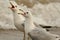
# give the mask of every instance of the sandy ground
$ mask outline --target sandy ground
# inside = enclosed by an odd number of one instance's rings
[[[23,33],[17,30],[0,30],[0,40],[23,40]],[[60,28],[50,28],[49,30],[51,31],[49,32],[60,35]]]
[[[13,30],[0,30],[0,40],[22,40],[23,38],[23,33],[19,31]]]

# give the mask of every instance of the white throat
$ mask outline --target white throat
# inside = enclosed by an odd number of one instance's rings
[[[20,14],[19,16],[17,13],[13,13],[14,19],[15,24],[21,24],[25,21],[25,17]]]
[[[31,31],[35,28],[35,24],[34,26],[33,21],[32,14],[30,17],[26,18],[25,23],[25,29],[26,33],[30,32]]]

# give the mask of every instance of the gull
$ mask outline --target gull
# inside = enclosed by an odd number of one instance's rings
[[[25,40],[25,34],[24,27],[23,22],[24,24],[25,17],[22,15],[20,15],[24,13],[24,11],[23,10],[18,8],[18,6],[14,1],[10,1],[11,8],[10,6],[9,8],[11,9],[13,13],[14,19],[14,24],[18,30],[19,30],[24,33],[24,37],[23,40]]]
[[[30,11],[28,12],[27,12],[23,14],[22,14],[25,18],[24,27],[25,25],[25,30],[26,34],[28,34],[32,39],[33,40],[60,40],[59,35],[53,34],[47,31],[41,27],[40,28],[35,26],[33,20],[33,16]]]
[[[25,33],[27,34],[30,33],[31,36],[30,37],[35,40],[37,39],[37,40],[40,40],[41,37],[41,40],[46,39],[46,40],[58,40],[58,35],[53,34],[46,31],[45,29],[36,27],[33,22],[33,17],[32,17],[32,14],[28,12],[27,13],[24,13],[25,12],[17,7],[17,6],[14,6],[13,4],[11,8],[12,10],[14,12],[13,15],[14,15],[14,23],[17,28],[18,29],[21,31],[24,32],[24,35]],[[34,34],[34,32],[38,35],[34,37],[34,35],[31,35]],[[39,34],[37,33],[38,30]],[[24,25],[22,25],[24,23]],[[23,17],[23,16],[25,16]],[[33,33],[31,34],[31,33]],[[21,15],[22,14],[22,15]],[[25,20],[25,21],[24,20]],[[25,28],[24,28],[25,27]],[[35,31],[36,30],[36,31]],[[24,36],[25,37],[25,36]],[[36,38],[35,38],[36,37]],[[47,38],[48,37],[48,38]]]

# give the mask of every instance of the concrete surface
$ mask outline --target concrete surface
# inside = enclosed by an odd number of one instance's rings
[[[0,40],[23,40],[23,33],[17,30],[0,30]],[[49,28],[50,31],[49,32],[60,35],[60,28]]]

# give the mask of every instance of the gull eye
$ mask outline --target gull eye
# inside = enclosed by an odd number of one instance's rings
[[[29,13],[27,12],[26,12],[27,14]]]

